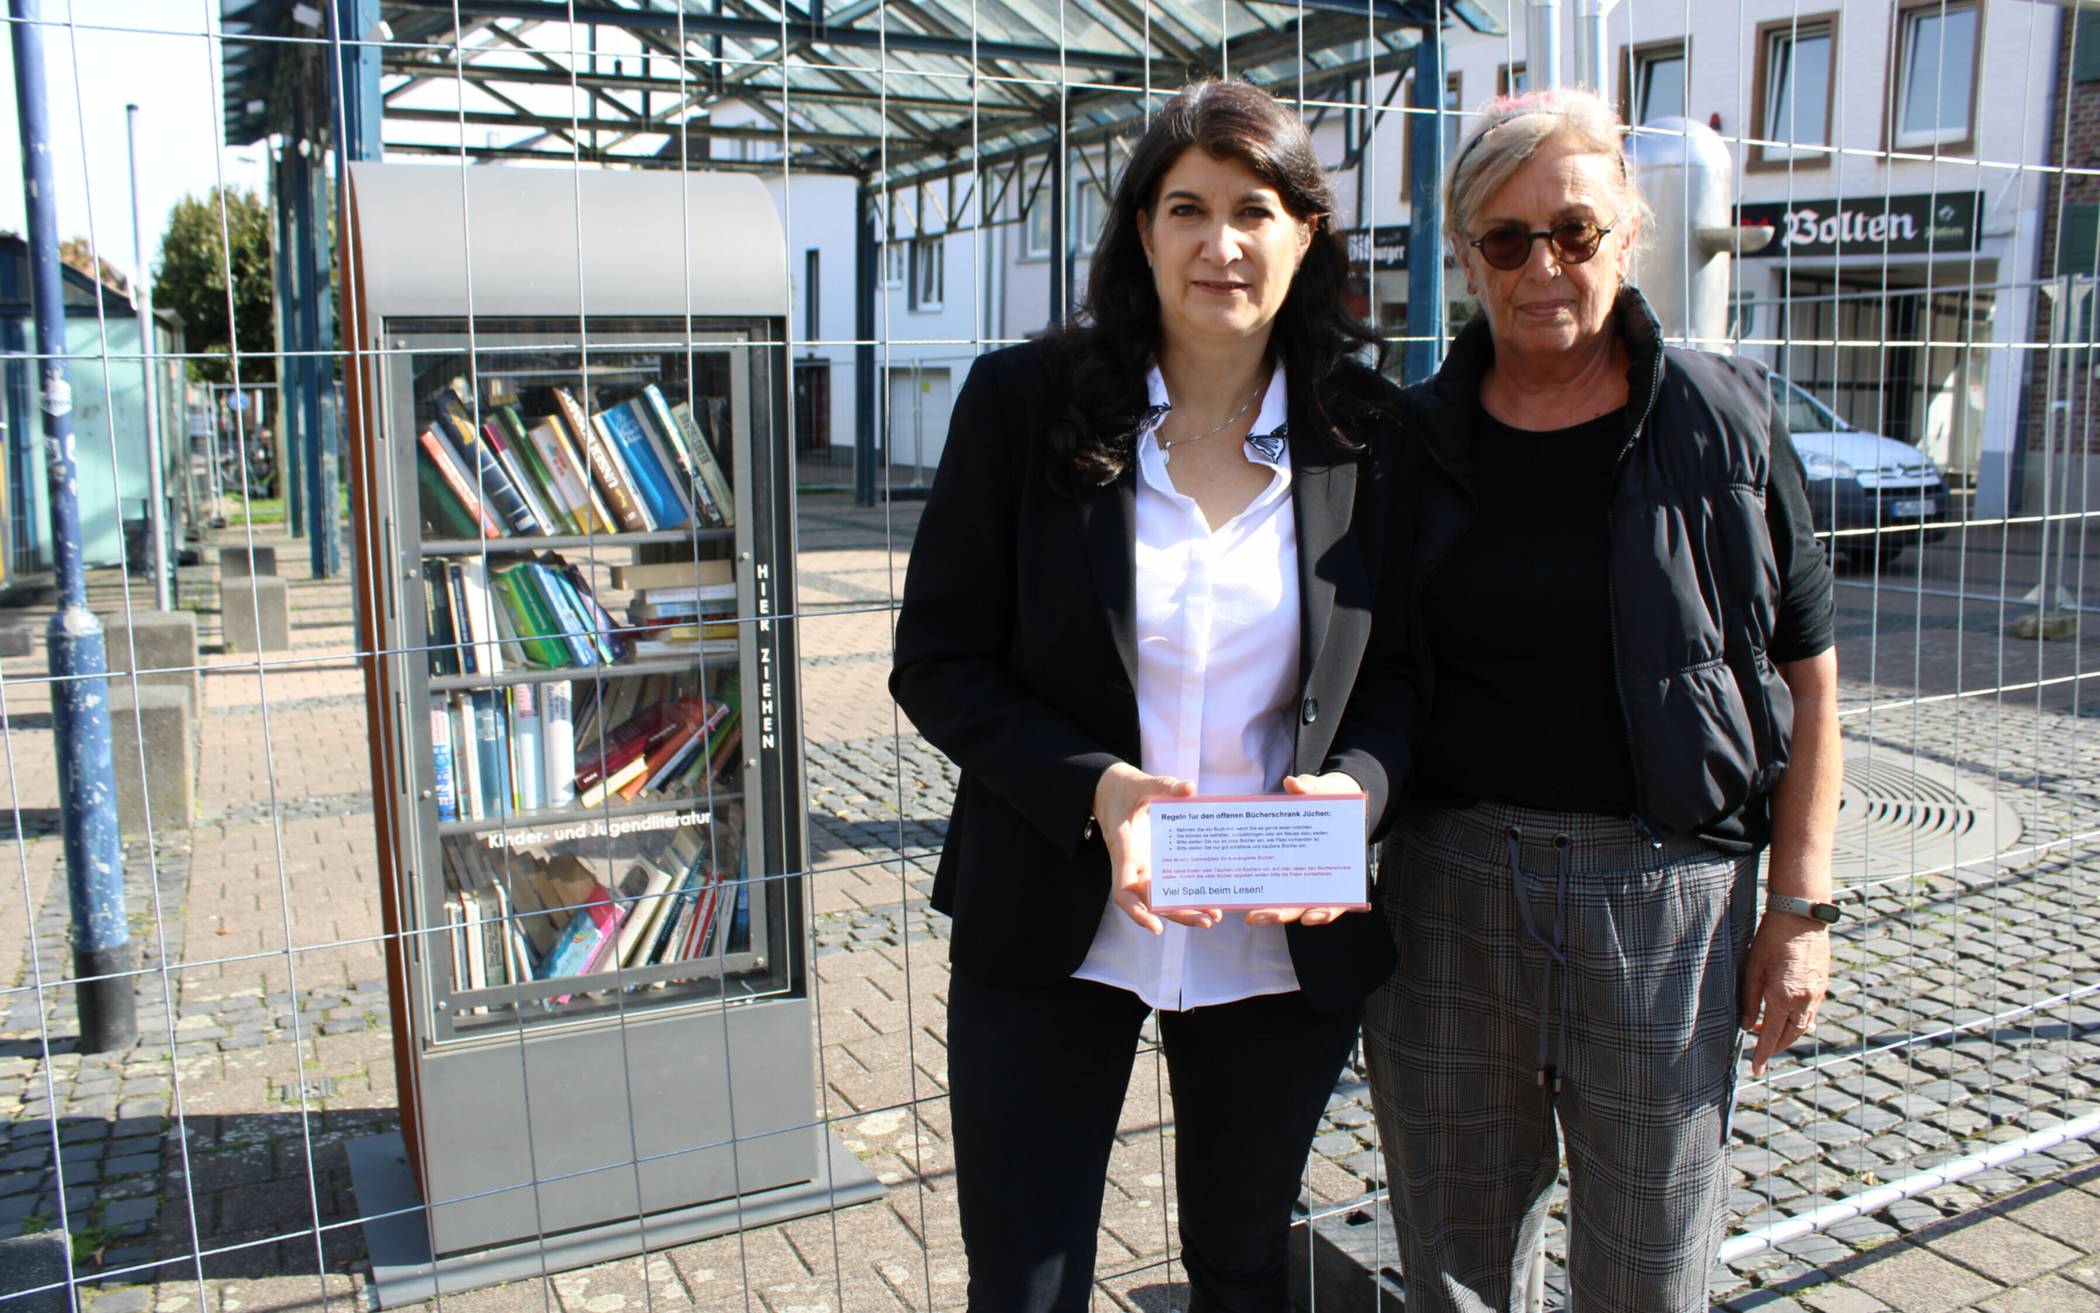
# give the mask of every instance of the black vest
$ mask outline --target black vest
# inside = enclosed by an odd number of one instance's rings
[[[1764,798],[1785,770],[1792,724],[1792,697],[1768,655],[1782,586],[1765,516],[1773,405],[1762,367],[1744,360],[1664,346],[1658,322],[1637,290],[1626,288],[1614,311],[1632,361],[1626,438],[1617,461],[1609,516],[1611,625],[1618,697],[1633,765],[1637,820],[1657,832],[1689,834]],[[1425,492],[1412,633],[1423,633],[1420,614],[1425,583],[1470,519],[1471,453],[1480,382],[1494,358],[1487,322],[1484,315],[1465,325],[1437,376],[1407,390],[1442,475]],[[1426,696],[1433,696],[1433,665],[1418,645],[1418,673]]]

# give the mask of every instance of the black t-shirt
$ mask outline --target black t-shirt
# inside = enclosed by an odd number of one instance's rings
[[[1626,725],[1616,689],[1609,617],[1609,515],[1617,456],[1626,439],[1624,409],[1571,428],[1545,432],[1514,429],[1480,413],[1472,450],[1474,517],[1426,585],[1424,629],[1437,680],[1414,777],[1424,798],[1446,806],[1491,801],[1558,811],[1630,816],[1635,788]],[[1832,645],[1831,581],[1812,530],[1801,461],[1781,434],[1775,440],[1765,508],[1783,588],[1770,655],[1776,663],[1814,656]],[[1761,800],[1707,829],[1701,836],[1724,850],[1746,851],[1768,840],[1767,810]],[[1651,432],[1642,441],[1667,440]]]

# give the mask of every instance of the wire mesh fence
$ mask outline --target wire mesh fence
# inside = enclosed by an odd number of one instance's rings
[[[1447,242],[1423,198],[1484,101],[1531,86],[1536,5],[1434,0],[1158,5],[1145,0],[710,1],[16,1],[8,31],[36,35],[49,70],[65,301],[87,602],[106,630],[114,789],[136,1041],[91,1051],[69,902],[63,738],[48,462],[38,418],[53,389],[29,328],[29,242],[0,235],[0,421],[6,433],[0,723],[13,854],[0,930],[0,1307],[186,1310],[372,1304],[874,1310],[966,1307],[946,1061],[947,920],[927,904],[958,775],[897,709],[886,686],[905,564],[970,362],[1073,311],[1131,143],[1190,77],[1246,77],[1298,112],[1330,172],[1351,260],[1350,307],[1405,361],[1477,312],[1425,274]],[[2100,268],[2100,13],[2037,2],[1623,4],[1567,7],[1567,29],[1632,127],[1628,151],[1657,216],[1636,272],[1676,337],[1768,364],[1834,568],[1844,754],[1833,991],[1816,1032],[1738,1088],[1718,1301],[1746,1309],[1835,1283],[1901,1308],[2093,1293],[2100,949],[2094,906],[2100,770],[2082,625],[2100,603],[2092,556],[2096,268]],[[1314,1136],[1294,1227],[1297,1308],[1400,1307],[1368,1077],[1352,1058]],[[1183,1308],[1171,1080],[1148,1024],[1108,1161],[1092,1307]],[[1533,1272],[1538,1306],[1566,1306],[1567,1231],[1557,1200]],[[2017,1195],[2020,1244],[1984,1244],[1986,1206]],[[135,178],[116,106],[144,106]]]

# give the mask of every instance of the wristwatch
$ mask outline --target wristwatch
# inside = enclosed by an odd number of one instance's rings
[[[1831,903],[1815,901],[1803,897],[1783,894],[1768,894],[1766,901],[1768,910],[1774,910],[1808,918],[1827,925],[1837,923],[1844,915],[1843,910]]]

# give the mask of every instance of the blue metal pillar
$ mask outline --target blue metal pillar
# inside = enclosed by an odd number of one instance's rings
[[[855,257],[855,386],[854,493],[856,506],[869,507],[876,505],[877,473],[876,423],[879,389],[876,377],[877,353],[874,345],[879,252],[876,230],[876,192],[864,183],[857,191]]]
[[[296,538],[305,534],[305,490],[301,475],[304,463],[303,410],[303,357],[299,353],[295,284],[297,264],[297,237],[293,218],[298,192],[292,174],[292,163],[296,158],[296,141],[288,141],[279,150],[271,172],[273,214],[276,222],[276,246],[273,263],[278,377],[277,435],[283,458],[277,468],[277,490],[287,506],[289,531]],[[255,432],[256,420],[250,417],[241,425],[249,439]]]
[[[312,577],[329,578],[340,574],[340,536],[337,509],[333,390],[335,370],[327,353],[335,347],[333,303],[327,274],[333,262],[328,243],[329,186],[318,141],[298,161],[299,188],[295,219],[298,241],[296,279],[300,350],[304,352],[301,395],[305,444],[305,500]]]
[[[37,351],[41,359],[43,426],[59,604],[47,634],[64,846],[68,880],[81,1047],[89,1053],[128,1047],[137,1036],[110,730],[104,630],[86,602],[61,280],[38,0],[11,0],[12,42],[23,166]]]
[[[331,49],[330,72],[341,117],[331,125],[337,138],[338,163],[382,159],[381,130],[383,107],[380,79],[383,49],[367,40],[380,21],[380,0],[335,0],[336,46]],[[339,178],[348,177],[339,167]]]
[[[1409,339],[1404,356],[1405,380],[1411,384],[1433,374],[1442,360],[1446,322],[1442,196],[1446,122],[1444,49],[1437,26],[1424,26],[1416,52],[1411,104],[1418,109],[1434,109],[1434,114],[1409,114],[1410,152],[1412,160],[1410,229],[1413,236],[1409,244],[1407,334]]]

